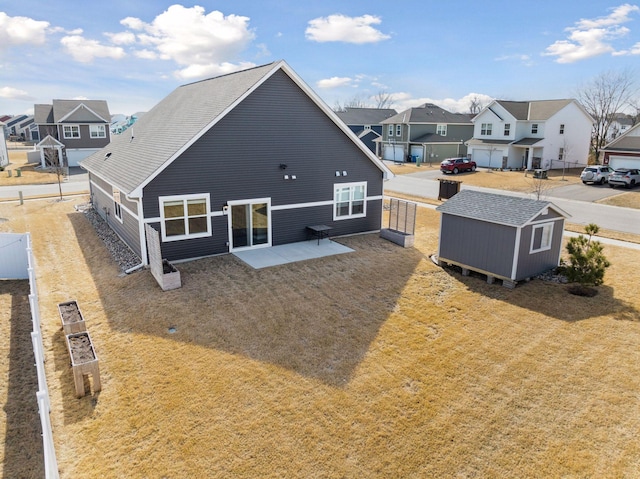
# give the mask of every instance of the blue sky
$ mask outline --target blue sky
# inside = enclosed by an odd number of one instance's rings
[[[0,114],[32,113],[34,103],[50,103],[52,99],[106,99],[113,114],[147,111],[179,85],[283,58],[331,108],[352,100],[371,103],[374,96],[382,92],[390,95],[398,111],[431,101],[451,111],[468,111],[469,98],[521,100],[572,98],[579,87],[603,71],[640,70],[640,3],[594,0],[586,2],[555,0],[492,2],[472,0],[383,2],[379,0],[250,0],[185,2],[113,0],[99,2],[83,0],[11,2],[0,0]]]

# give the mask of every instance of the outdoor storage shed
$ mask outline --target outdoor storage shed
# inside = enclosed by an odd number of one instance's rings
[[[463,190],[435,209],[442,213],[441,218],[438,254],[438,263],[458,265],[466,274],[470,270],[485,274],[490,283],[496,278],[501,279],[506,287],[515,287],[516,283],[554,268],[559,264],[565,220],[569,215],[551,202],[469,190]]]

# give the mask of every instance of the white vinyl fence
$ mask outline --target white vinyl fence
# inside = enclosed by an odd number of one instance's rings
[[[0,279],[28,279],[30,286],[29,300],[32,320],[32,329],[31,336],[34,352],[38,383],[38,389],[36,395],[41,423],[43,440],[45,479],[58,479],[59,476],[50,420],[50,403],[45,373],[43,344],[40,323],[40,316],[35,273],[30,234],[16,234],[2,233],[0,237]]]

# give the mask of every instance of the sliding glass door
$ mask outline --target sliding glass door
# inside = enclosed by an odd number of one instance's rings
[[[228,203],[230,208],[229,227],[230,251],[241,249],[270,246],[271,245],[270,216],[270,199],[259,199],[257,200],[234,201]]]

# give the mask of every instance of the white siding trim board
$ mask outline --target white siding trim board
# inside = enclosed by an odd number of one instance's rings
[[[103,188],[99,185],[93,181],[89,183],[96,189],[100,191],[112,201],[114,200],[112,193],[108,192]],[[136,220],[140,219],[139,218],[138,214],[132,211],[126,206],[120,202],[122,210],[127,212],[130,216]],[[137,198],[130,201],[138,202]],[[122,223],[122,220],[118,219],[121,223]]]

